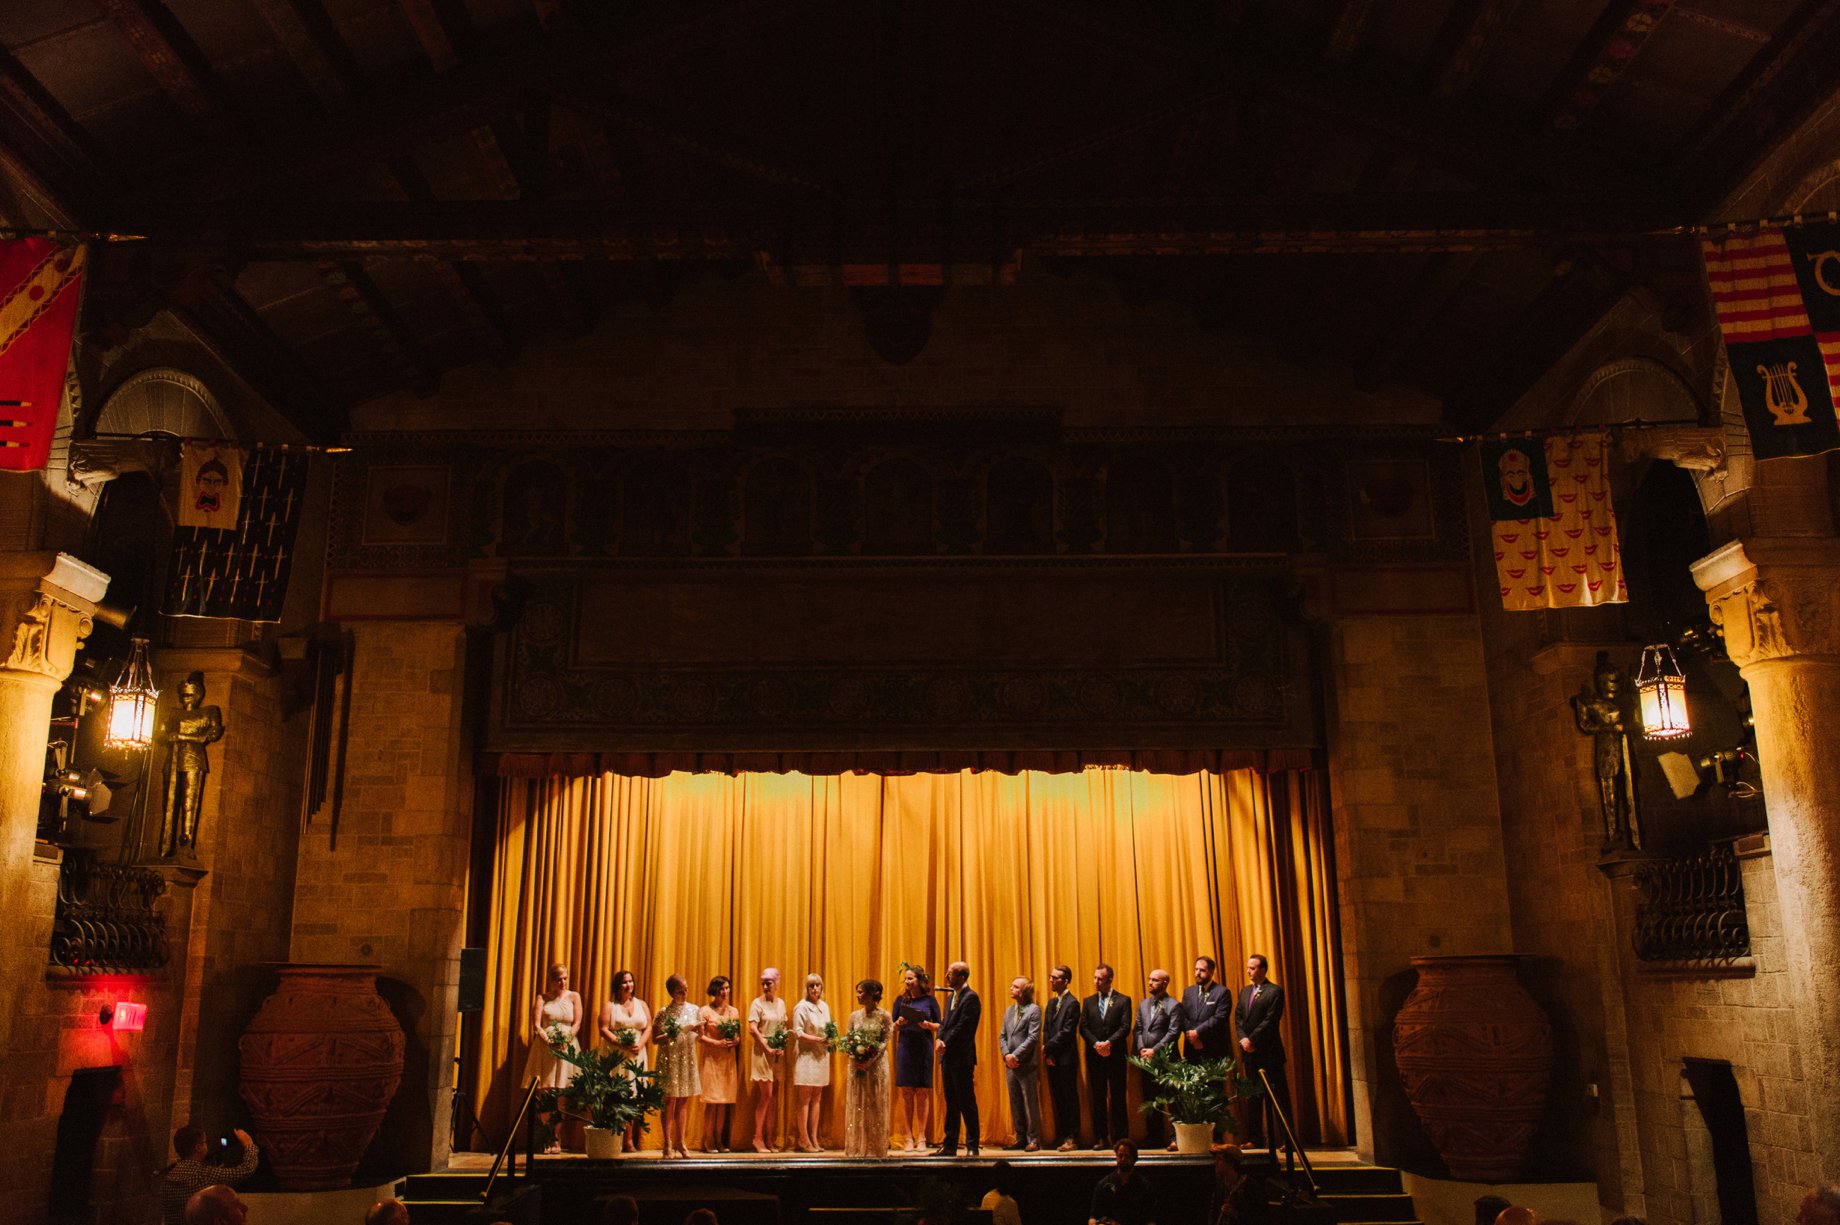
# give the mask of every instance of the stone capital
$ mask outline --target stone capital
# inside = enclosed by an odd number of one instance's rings
[[[1798,537],[1761,537],[1727,544],[1692,565],[1693,578],[1705,593],[1713,622],[1722,628],[1728,656],[1742,669],[1754,663],[1804,657],[1840,659],[1840,539]]]
[[[0,674],[62,682],[71,672],[76,652],[93,627],[93,614],[108,588],[109,576],[65,553],[16,552],[0,554],[0,648],[7,651]]]

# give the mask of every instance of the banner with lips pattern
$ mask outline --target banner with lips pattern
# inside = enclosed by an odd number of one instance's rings
[[[1606,434],[1548,436],[1542,443],[1553,514],[1491,522],[1491,536],[1503,606],[1510,611],[1579,607],[1628,602],[1607,468],[1608,449]],[[1494,482],[1524,475],[1518,470],[1508,473],[1485,470],[1485,480]],[[1500,491],[1490,488],[1491,507],[1501,501]],[[1527,447],[1540,445],[1529,439]]]

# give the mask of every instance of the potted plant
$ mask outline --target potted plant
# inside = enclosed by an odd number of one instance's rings
[[[624,1132],[634,1124],[642,1132],[648,1129],[647,1115],[662,1108],[665,1094],[653,1071],[633,1064],[615,1048],[578,1051],[554,1047],[557,1057],[575,1066],[577,1072],[570,1084],[559,1092],[562,1113],[586,1121],[586,1150],[589,1157],[612,1157],[620,1154]]]
[[[1239,1075],[1233,1059],[1187,1062],[1174,1053],[1174,1043],[1158,1048],[1148,1061],[1132,1056],[1128,1062],[1146,1073],[1154,1083],[1155,1095],[1140,1106],[1141,1111],[1166,1110],[1175,1128],[1178,1153],[1203,1154],[1208,1151],[1216,1127],[1224,1127],[1230,1135],[1237,1132],[1233,1103],[1259,1095],[1264,1091],[1253,1082]]]

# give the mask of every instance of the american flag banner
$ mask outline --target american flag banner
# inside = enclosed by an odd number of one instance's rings
[[[1548,436],[1542,446],[1554,513],[1548,516],[1492,521],[1491,536],[1503,607],[1511,612],[1628,602],[1607,468],[1608,448],[1604,433]],[[1505,483],[1521,478],[1521,471],[1504,469],[1498,478],[1485,472],[1485,480],[1500,479]]]
[[[1835,406],[1840,400],[1840,225],[1814,225],[1788,230],[1768,230],[1702,242],[1709,283],[1754,452],[1758,459],[1812,454],[1840,447],[1840,425]]]
[[[162,609],[165,615],[239,619],[262,622],[279,621],[285,597],[296,533],[305,497],[309,457],[300,450],[259,445],[242,451],[235,526],[220,528],[179,525],[175,527]],[[223,464],[226,471],[237,470],[237,464]]]
[[[62,397],[87,254],[85,246],[62,246],[47,237],[0,241],[0,470],[33,471],[45,468]]]

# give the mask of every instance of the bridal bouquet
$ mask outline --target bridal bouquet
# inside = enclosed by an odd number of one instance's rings
[[[765,1045],[771,1052],[782,1052],[786,1050],[789,1040],[789,1030],[781,1024],[765,1036]]]
[[[739,1018],[731,1018],[718,1021],[716,1031],[720,1038],[731,1041],[737,1041],[740,1035],[742,1026]]]
[[[885,1045],[885,1030],[880,1026],[873,1027],[864,1025],[850,1030],[841,1037],[838,1048],[850,1058],[859,1070],[863,1070],[879,1056]]]

